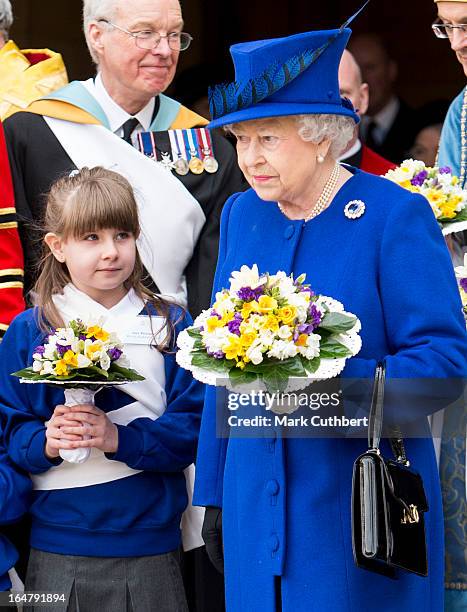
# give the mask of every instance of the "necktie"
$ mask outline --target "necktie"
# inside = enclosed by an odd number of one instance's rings
[[[122,139],[132,145],[131,136],[134,130],[139,123],[138,119],[134,117],[133,117],[129,119],[122,125],[123,133]]]
[[[380,143],[376,139],[376,131],[378,126],[375,121],[371,121],[368,126],[365,137],[365,143],[369,148],[373,149],[377,149]]]

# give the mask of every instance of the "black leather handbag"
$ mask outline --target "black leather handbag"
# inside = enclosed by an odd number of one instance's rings
[[[387,459],[382,456],[379,447],[382,428],[385,372],[384,364],[378,364],[376,371],[371,404],[368,433],[368,451],[358,457],[354,464],[352,490],[352,538],[354,558],[356,566],[394,578],[398,568],[424,576],[428,575],[424,514],[429,510],[421,476],[410,468],[402,437],[390,438],[394,459]]]

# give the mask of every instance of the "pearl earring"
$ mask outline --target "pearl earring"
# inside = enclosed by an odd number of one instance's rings
[[[320,154],[318,154],[316,159],[317,163],[322,164],[324,162],[325,158]]]

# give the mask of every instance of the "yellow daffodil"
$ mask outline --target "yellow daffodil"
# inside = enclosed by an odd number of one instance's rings
[[[224,326],[234,318],[234,312],[232,311],[226,311],[223,315],[221,320],[222,326]]]
[[[269,296],[261,296],[258,300],[258,311],[261,313],[272,313],[278,306],[277,301],[273,298]]]
[[[78,361],[77,356],[73,351],[69,350],[68,349],[63,356],[63,360],[66,364],[74,367],[78,367]]]
[[[222,320],[217,317],[213,316],[214,317],[209,317],[206,321],[206,328],[209,333],[213,332],[216,328],[220,328],[224,325],[222,321]]]
[[[263,325],[263,329],[271,330],[275,332],[277,332],[279,328],[279,322],[278,318],[274,315],[271,314],[266,317],[265,318]]]
[[[284,325],[289,325],[293,322],[296,317],[297,313],[296,307],[292,306],[285,306],[287,307],[280,308],[277,313],[278,318],[281,320]]]
[[[245,363],[243,361],[239,361],[236,363],[236,367],[243,370],[245,367]]]
[[[235,336],[229,338],[228,342],[221,347],[226,356],[226,359],[236,359],[244,354],[244,350],[242,344],[239,337]]]
[[[93,326],[91,326],[87,328],[86,338],[89,338],[94,337],[98,340],[105,342],[109,339],[110,334],[97,325]]]
[[[102,343],[97,341],[87,346],[86,351],[86,355],[89,359],[94,360],[95,358],[95,353],[100,352],[102,349]]]
[[[68,374],[68,370],[67,365],[63,359],[60,359],[56,364],[55,369],[55,373],[59,376],[65,376]]]
[[[244,333],[241,333],[240,337],[240,341],[243,347],[249,347],[255,341],[257,337],[257,333],[255,330],[251,330]]]
[[[247,319],[249,315],[253,312],[257,312],[259,307],[257,302],[254,299],[253,301],[245,303],[244,304],[242,308],[241,313],[243,319]]]
[[[447,202],[439,205],[441,212],[442,217],[450,218],[454,218],[456,215],[456,205],[451,203],[452,202]]]

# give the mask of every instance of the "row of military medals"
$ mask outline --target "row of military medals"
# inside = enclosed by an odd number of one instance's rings
[[[163,168],[169,171],[175,170],[178,175],[185,176],[190,172],[196,175],[200,175],[205,171],[211,174],[217,172],[219,165],[214,156],[210,132],[205,128],[183,129],[168,130],[171,152],[163,152],[157,147],[154,132],[138,132],[138,143],[141,152],[157,161]]]

